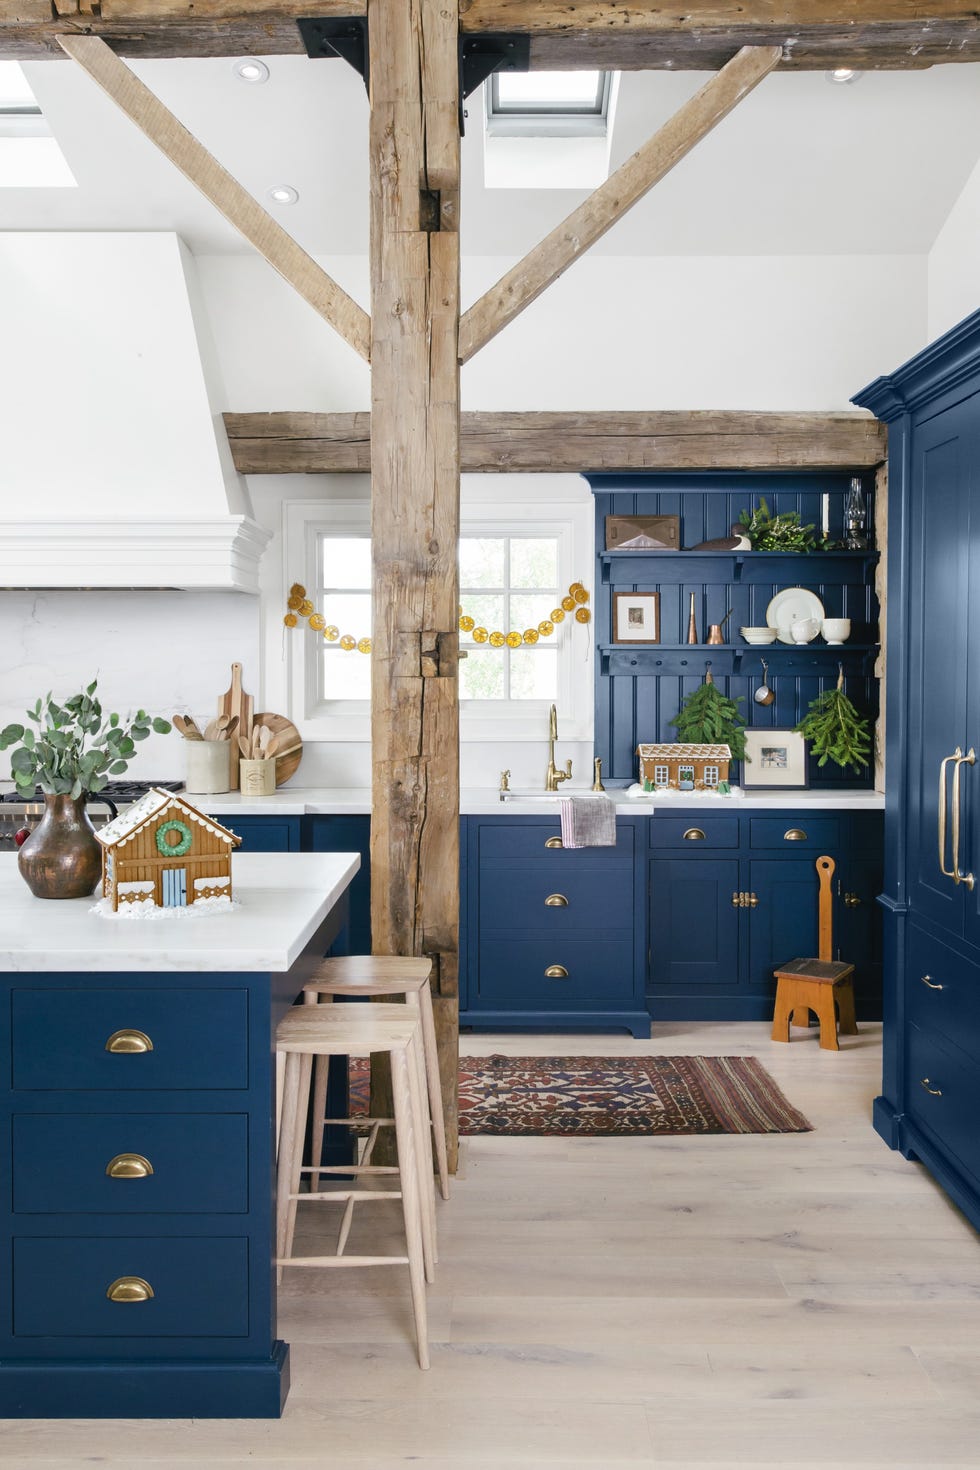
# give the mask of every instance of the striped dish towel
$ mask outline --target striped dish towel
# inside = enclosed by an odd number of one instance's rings
[[[616,845],[616,826],[615,805],[607,795],[599,793],[563,797],[559,800],[562,844],[564,848],[578,848]]]

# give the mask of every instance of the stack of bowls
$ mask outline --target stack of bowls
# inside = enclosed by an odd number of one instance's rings
[[[745,641],[751,645],[760,646],[765,646],[773,643],[777,636],[777,630],[767,626],[748,626],[739,628],[740,634]]]

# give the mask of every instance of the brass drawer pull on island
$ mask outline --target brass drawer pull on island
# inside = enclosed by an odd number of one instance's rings
[[[558,893],[552,893],[544,899],[545,906],[554,907],[568,907],[569,901],[565,895]]]
[[[693,827],[686,830],[683,834],[683,840],[706,840],[706,833],[700,828]]]
[[[105,1045],[106,1051],[118,1054],[133,1054],[149,1052],[153,1050],[153,1042],[146,1033],[135,1029],[123,1029],[115,1032],[109,1037]]]
[[[804,841],[808,840],[808,834],[801,828],[795,827],[787,830],[784,834],[784,840],[789,841]]]
[[[546,968],[544,972],[545,978],[568,978],[568,971],[563,965],[551,965]]]
[[[852,908],[861,906],[862,900],[857,894],[851,893],[845,893],[843,899],[845,907]]]
[[[942,984],[933,982],[930,975],[923,975],[921,978],[923,984],[925,984],[929,989],[940,991],[944,988]]]
[[[116,1156],[107,1164],[105,1172],[109,1177],[121,1179],[136,1179],[148,1177],[154,1173],[153,1167],[149,1160],[139,1154],[123,1153]]]
[[[149,1283],[142,1278],[131,1276],[126,1276],[115,1279],[107,1289],[106,1295],[109,1300],[118,1303],[139,1303],[148,1301],[154,1297],[154,1292]]]
[[[941,1089],[930,1087],[930,1078],[920,1079],[921,1085],[930,1095],[940,1097],[942,1093]]]
[[[563,847],[563,843],[561,837],[552,837],[547,839],[544,845],[545,847],[550,849],[557,848],[559,849]]]

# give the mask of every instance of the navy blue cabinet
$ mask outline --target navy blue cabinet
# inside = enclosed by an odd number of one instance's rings
[[[365,814],[315,815],[305,818],[309,831],[309,849],[316,852],[358,852],[361,857],[361,865],[349,889],[350,907],[349,952],[355,954],[369,954],[371,950],[370,903],[370,817]]]
[[[889,376],[877,379],[854,399],[889,423],[889,538],[888,791],[884,893],[885,1040],[882,1092],[875,1105],[875,1125],[888,1143],[924,1163],[975,1223],[980,1226],[980,1148],[976,1126],[980,1071],[980,886],[974,879],[980,864],[980,664],[975,612],[980,602],[980,311]]]
[[[699,1014],[701,997],[731,994],[739,986],[739,910],[731,902],[739,887],[739,862],[737,857],[681,856],[652,858],[650,865],[650,950],[649,1001],[652,1014],[664,1018],[677,1007],[689,1017]]]
[[[303,818],[298,815],[240,816],[224,813],[214,818],[242,838],[240,851],[259,852],[284,852],[301,850],[301,833]]]

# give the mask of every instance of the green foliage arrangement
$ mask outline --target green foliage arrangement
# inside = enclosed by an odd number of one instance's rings
[[[829,759],[843,768],[851,767],[856,774],[868,766],[868,758],[871,752],[871,737],[869,721],[861,715],[843,691],[843,674],[835,689],[826,691],[810,703],[807,713],[795,728],[811,742],[812,753],[818,757],[818,765],[823,767]]]
[[[33,796],[36,785],[48,794],[64,794],[76,799],[84,793],[96,793],[106,786],[110,776],[123,774],[136,750],[136,744],[154,731],[163,735],[172,729],[169,721],[149,715],[141,709],[125,724],[115,712],[104,718],[102,707],[96,695],[97,681],[93,681],[85,690],[61,702],[54,700],[50,692],[25,714],[37,731],[15,722],[0,730],[0,751],[18,743],[11,756],[11,774],[20,796]]]
[[[714,744],[723,743],[729,745],[734,759],[745,759],[745,721],[736,707],[742,700],[733,701],[722,694],[709,677],[707,681],[684,700],[678,714],[669,723],[676,728],[681,739],[684,743]]]
[[[785,512],[772,516],[765,497],[759,496],[759,505],[751,510],[741,510],[739,522],[755,550],[805,553],[815,550],[817,546],[813,524],[802,525],[798,512]]]

